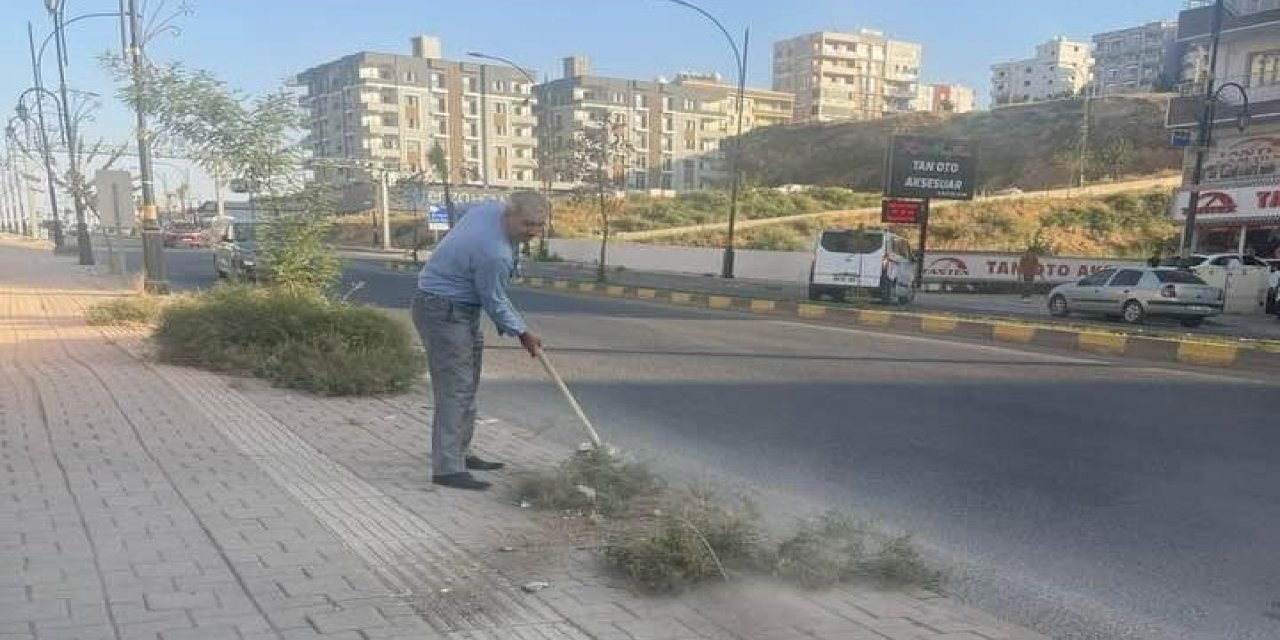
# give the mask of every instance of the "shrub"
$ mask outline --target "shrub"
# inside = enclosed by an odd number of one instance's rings
[[[424,367],[423,358],[415,350],[407,328],[377,310],[333,301],[311,292],[287,289],[223,285],[190,299],[177,302],[165,308],[153,336],[159,359],[164,362],[261,377],[281,386],[331,395],[373,394],[404,391],[421,378]]]
[[[526,475],[518,480],[514,492],[517,499],[537,508],[596,513],[606,516],[615,516],[625,513],[634,499],[660,491],[660,484],[656,476],[643,464],[619,458],[599,449],[578,453],[550,472]]]
[[[761,537],[754,523],[760,518],[753,507],[745,503],[738,509],[730,509],[718,503],[713,495],[704,491],[688,490],[669,497],[655,513],[648,525],[616,534],[605,546],[604,557],[607,564],[643,590],[658,593],[678,592],[713,579],[729,580],[731,571],[755,567]]]
[[[92,305],[86,309],[85,316],[87,323],[94,326],[121,325],[135,325],[148,324],[154,321],[159,314],[162,306],[160,299],[155,296],[147,295],[139,295],[111,299]]]

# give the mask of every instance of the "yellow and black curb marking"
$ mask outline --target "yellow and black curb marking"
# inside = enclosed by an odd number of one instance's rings
[[[1228,344],[1159,337],[1137,336],[1080,328],[1046,326],[1008,320],[986,320],[878,309],[862,309],[784,300],[742,297],[650,288],[614,285],[585,281],[554,278],[528,277],[520,281],[522,286],[610,297],[664,302],[676,305],[718,310],[731,310],[766,316],[812,319],[881,330],[953,336],[1019,345],[1039,346],[1102,355],[1220,367],[1280,370],[1280,354]]]

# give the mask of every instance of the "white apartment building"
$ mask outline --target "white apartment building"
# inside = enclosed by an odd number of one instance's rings
[[[911,111],[917,96],[923,48],[918,44],[888,39],[881,32],[864,29],[856,33],[816,32],[776,42],[773,53],[773,90],[795,95],[796,121],[844,121],[877,119],[891,114]]]
[[[1136,27],[1100,33],[1093,36],[1095,61],[1093,93],[1099,96],[1144,92],[1170,91],[1175,87],[1181,76],[1180,70],[1181,62],[1176,39],[1177,23],[1157,21]]]
[[[1048,100],[1076,95],[1091,83],[1094,61],[1089,44],[1059,37],[1036,46],[1035,58],[999,63],[992,66],[992,106],[999,106]]]
[[[521,72],[506,66],[444,60],[438,38],[423,36],[412,39],[413,56],[361,52],[303,71],[295,81],[307,90],[302,102],[308,111],[306,125],[315,179],[328,184],[371,183],[375,178],[366,166],[390,172],[393,179],[427,171],[438,182],[426,159],[432,148],[439,144],[448,159],[453,184],[506,188],[536,188],[539,184],[536,160],[536,122],[533,86]]]
[[[681,74],[672,82],[661,79],[650,81],[591,76],[588,58],[577,56],[564,59],[564,77],[538,85],[537,90],[548,157],[555,166],[572,151],[573,144],[594,119],[607,116],[618,145],[610,169],[620,190],[693,190],[723,185],[728,179],[723,143],[737,131],[736,87],[711,74]],[[794,111],[793,97],[786,93],[748,88],[744,96],[743,131],[790,122]],[[557,175],[556,186],[570,187],[572,176]]]

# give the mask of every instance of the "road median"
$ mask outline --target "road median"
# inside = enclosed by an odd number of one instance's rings
[[[1118,330],[1110,331],[1093,326],[1046,324],[1003,317],[975,317],[931,312],[925,313],[887,308],[881,309],[750,296],[735,296],[649,287],[622,286],[585,280],[549,277],[526,277],[519,282],[524,287],[614,298],[631,299],[724,311],[735,311],[764,317],[788,317],[883,331],[948,336],[1014,345],[1081,352],[1089,354],[1212,367],[1275,371],[1280,369],[1280,342],[1204,337],[1176,337],[1137,335]]]

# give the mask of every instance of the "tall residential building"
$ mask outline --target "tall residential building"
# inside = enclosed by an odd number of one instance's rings
[[[1035,58],[996,64],[992,66],[992,106],[999,106],[1048,100],[1076,95],[1091,83],[1094,60],[1088,44],[1059,37],[1037,46]]]
[[[917,96],[923,48],[917,44],[887,39],[881,32],[863,29],[856,33],[818,32],[799,36],[774,43],[773,89],[795,95],[796,119],[800,121],[840,121],[876,119],[896,113],[911,111]]]
[[[538,186],[533,88],[524,75],[509,67],[444,60],[438,38],[423,36],[412,39],[412,56],[361,52],[310,69],[297,76],[297,83],[307,89],[302,103],[308,109],[307,140],[317,181],[332,184],[373,181],[369,171],[360,166],[368,164],[401,177],[431,170],[426,156],[436,144],[446,152],[452,183],[509,188],[534,188]]]
[[[1140,26],[1093,35],[1095,61],[1093,95],[1113,95],[1126,93],[1171,91],[1179,81],[1181,62],[1176,38],[1177,23],[1156,21]]]
[[[918,90],[917,98],[914,104],[914,110],[918,112],[947,113],[966,113],[974,111],[976,107],[976,94],[974,90],[966,86],[953,84],[921,84]]]
[[[1227,0],[1214,76],[1219,99],[1214,108],[1211,142],[1207,148],[1188,147],[1185,156],[1183,186],[1170,213],[1184,219],[1190,204],[1190,191],[1198,189],[1199,197],[1192,243],[1196,252],[1251,252],[1263,257],[1280,257],[1280,137],[1280,3],[1276,0]],[[1200,121],[1204,114],[1205,74],[1188,76],[1181,87],[1182,94],[1169,101],[1166,126],[1189,131],[1195,139],[1200,133]],[[1188,48],[1190,58],[1208,50],[1214,19],[1215,3],[1202,2],[1179,13],[1178,41]],[[1240,120],[1245,108],[1241,88],[1248,98],[1247,121]],[[1196,156],[1203,151],[1200,175],[1196,176]]]
[[[573,145],[592,120],[607,117],[620,144],[611,161],[613,173],[619,177],[619,188],[642,190],[691,190],[723,184],[728,179],[722,143],[737,132],[736,87],[713,75],[681,74],[672,83],[661,79],[650,81],[592,76],[586,57],[565,58],[563,77],[540,85],[536,89],[541,110],[540,117],[552,161],[572,152]],[[794,108],[792,95],[760,89],[747,89],[744,95],[743,131],[791,121]],[[570,176],[557,175],[557,184],[566,184]]]

